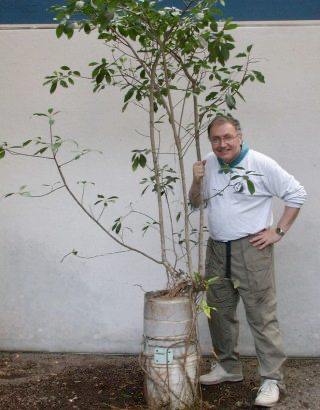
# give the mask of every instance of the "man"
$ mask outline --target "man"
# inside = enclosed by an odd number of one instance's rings
[[[196,162],[193,167],[193,181],[189,194],[190,201],[197,208],[203,198],[207,207],[209,236],[206,258],[206,277],[218,276],[219,280],[210,286],[207,295],[207,303],[217,309],[208,322],[214,350],[219,360],[208,374],[200,376],[200,383],[207,385],[216,384],[227,381],[234,382],[243,380],[242,370],[237,347],[238,341],[238,322],[236,316],[236,309],[240,296],[244,303],[247,320],[254,338],[256,353],[258,358],[261,383],[255,402],[257,406],[271,407],[279,401],[279,388],[283,387],[283,379],[282,366],[286,358],[276,315],[276,299],[273,258],[273,244],[281,240],[293,223],[306,197],[306,192],[296,179],[284,170],[272,159],[247,147],[243,142],[240,122],[229,116],[217,116],[208,126],[208,135],[213,151],[201,162]],[[275,196],[283,200],[285,205],[283,213],[277,224],[273,227],[272,206],[272,198]]]

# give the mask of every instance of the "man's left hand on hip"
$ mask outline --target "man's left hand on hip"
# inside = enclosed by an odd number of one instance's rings
[[[282,237],[282,236],[276,233],[276,229],[274,228],[270,228],[262,231],[254,235],[249,241],[251,244],[261,250],[270,245],[279,241]]]

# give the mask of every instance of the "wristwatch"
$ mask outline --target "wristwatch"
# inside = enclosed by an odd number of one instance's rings
[[[276,227],[276,233],[282,237],[285,235],[285,231],[283,231],[280,227]]]

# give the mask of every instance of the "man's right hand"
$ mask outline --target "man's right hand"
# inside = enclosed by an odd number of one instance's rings
[[[202,160],[204,161],[198,161],[194,163],[193,168],[193,179],[195,183],[199,184],[204,176],[206,160]]]

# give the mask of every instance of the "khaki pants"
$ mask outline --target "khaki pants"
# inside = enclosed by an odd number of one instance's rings
[[[209,325],[213,346],[221,365],[226,371],[242,375],[242,370],[238,350],[238,335],[239,329],[236,311],[240,296],[244,303],[247,319],[254,339],[256,352],[259,363],[259,371],[262,379],[278,379],[280,387],[283,379],[281,368],[286,358],[283,349],[282,340],[276,315],[276,295],[274,275],[273,246],[269,246],[262,250],[258,250],[250,244],[248,237],[231,242],[231,279],[226,278],[226,243],[218,242],[209,238],[207,246],[206,263],[206,278],[218,276],[219,280],[210,286],[207,293],[207,304],[218,309],[212,313]]]

